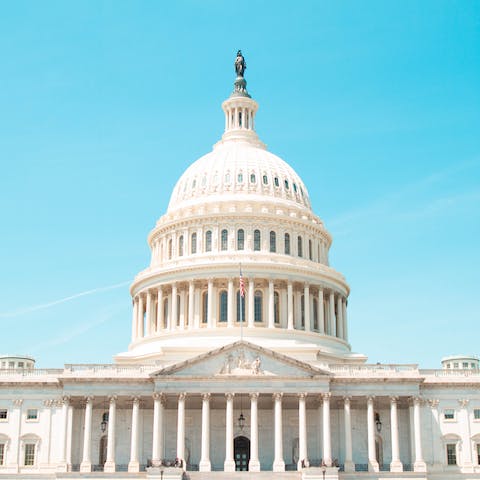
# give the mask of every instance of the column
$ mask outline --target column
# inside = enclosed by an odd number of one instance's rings
[[[204,472],[211,471],[210,452],[210,394],[208,393],[202,395],[202,422],[201,453],[201,457],[199,467],[199,471]]]
[[[342,302],[343,321],[344,329],[344,337],[345,341],[348,341],[348,327],[347,316],[346,305],[347,301],[345,297]]]
[[[375,433],[374,403],[374,397],[370,395],[367,399],[367,433],[368,455],[368,471],[373,472],[379,472],[379,465],[376,456]]]
[[[336,336],[337,333],[336,328],[335,307],[334,298],[334,293],[335,292],[331,291],[329,297],[329,316],[330,332],[329,330],[330,335],[335,336]]]
[[[458,401],[460,406],[459,417],[460,435],[462,439],[462,448],[460,454],[461,457],[459,463],[462,467],[462,472],[466,472],[473,473],[472,450],[472,446],[470,426],[470,422],[468,408],[469,399],[460,399]]]
[[[250,430],[251,434],[250,443],[250,452],[249,471],[254,472],[260,472],[260,464],[258,454],[258,400],[259,394],[257,393],[250,394],[251,404],[251,410],[250,419],[251,423]]]
[[[328,467],[332,466],[331,441],[330,416],[330,402],[331,392],[323,393],[323,458],[323,463]]]
[[[254,282],[253,278],[250,278],[248,282],[248,320],[247,318],[248,323],[248,327],[250,328],[254,327]]]
[[[139,414],[140,400],[138,396],[133,398],[132,412],[131,435],[131,441],[130,460],[128,466],[128,472],[139,472],[139,450],[138,446],[139,428]]]
[[[227,393],[226,396],[226,446],[225,450],[226,452],[224,464],[224,471],[229,472],[235,472],[235,465],[233,447],[233,403],[234,393]]]
[[[170,313],[171,311],[170,320],[170,329],[173,330],[177,328],[178,308],[178,302],[177,297],[178,295],[176,282],[172,284],[171,304]]]
[[[306,408],[306,393],[301,393],[298,395],[299,403],[299,458],[297,464],[297,470],[301,471],[300,470],[304,467],[308,467],[307,438]]]
[[[274,319],[274,284],[273,280],[269,280],[268,299],[268,327],[271,328],[275,328]]]
[[[138,296],[137,323],[137,338],[143,338],[144,334],[144,302],[143,297],[140,293]]]
[[[159,287],[157,293],[157,310],[156,331],[159,332],[164,328],[164,316],[163,295],[163,291],[162,287]]]
[[[390,399],[390,411],[391,433],[392,459],[390,465],[390,472],[403,472],[403,466],[400,460],[399,445],[398,418],[398,397],[391,396]]]
[[[151,325],[152,323],[152,294],[149,290],[147,293],[146,302],[146,325],[145,332],[146,336],[150,336],[152,331]]]
[[[227,326],[229,327],[233,327],[234,325],[234,288],[233,279],[229,278],[228,280],[227,301]]]
[[[414,472],[426,472],[426,464],[423,458],[422,448],[421,441],[421,414],[420,410],[421,406],[421,399],[418,397],[413,398],[414,434],[415,451]]]
[[[207,326],[208,328],[212,328],[214,327],[213,318],[214,320],[213,310],[214,300],[213,285],[213,281],[212,279],[208,279],[208,288],[207,295],[208,293],[207,305],[208,315],[207,322]]]
[[[182,330],[186,329],[185,328],[185,324],[186,320],[185,316],[186,308],[186,292],[183,288],[180,292],[180,302],[179,323],[179,328]]]
[[[67,438],[66,455],[67,471],[71,472],[72,468],[72,448],[73,426],[73,406],[70,404],[68,408],[68,415]]]
[[[137,324],[138,312],[137,314],[138,308],[138,300],[135,296],[132,300],[133,305],[132,314],[132,332],[131,341],[133,342],[136,340],[137,336]]]
[[[111,396],[109,400],[110,404],[109,405],[108,428],[107,447],[107,458],[104,467],[104,472],[115,472],[116,468],[115,459],[115,437],[116,415],[116,396]]]
[[[352,435],[351,422],[351,397],[344,397],[344,413],[345,435],[345,453],[344,468],[345,472],[355,472],[355,465],[353,461]]]
[[[67,444],[68,422],[69,397],[62,397],[62,425],[60,442],[59,463],[57,466],[57,472],[67,472],[68,467],[67,462]]]
[[[153,438],[152,461],[153,466],[157,466],[163,458],[164,452],[163,442],[164,434],[163,428],[164,420],[164,416],[165,400],[163,394],[159,393],[153,393],[154,402],[153,423]]]
[[[304,328],[306,332],[310,331],[311,330],[310,309],[310,294],[309,285],[305,285],[304,288],[304,322],[305,326]]]
[[[86,399],[84,425],[83,452],[82,461],[80,467],[80,472],[91,472],[91,441],[92,423],[93,401],[93,397],[89,396]]]
[[[441,440],[441,433],[438,408],[439,402],[438,398],[429,400],[429,405],[431,410],[432,420],[432,450],[433,470],[438,471],[442,470],[442,462],[444,461],[444,457],[443,446]]]
[[[293,330],[294,328],[294,323],[293,302],[293,286],[291,281],[290,280],[287,284],[287,329],[289,330]]]
[[[188,303],[188,328],[190,329],[194,328],[194,305],[195,293],[194,282],[190,280],[189,284]]]
[[[338,322],[338,326],[337,337],[343,339],[344,337],[344,333],[343,329],[344,325],[343,320],[343,311],[342,304],[343,306],[342,296],[338,294],[337,301],[337,306]]]
[[[323,290],[319,288],[318,295],[318,312],[319,332],[322,333],[326,333],[327,331],[325,326],[324,303],[324,297]]]
[[[282,416],[282,393],[276,393],[273,395],[274,401],[274,441],[275,449],[273,467],[273,472],[281,472],[285,471],[285,463],[283,457],[283,439]]]
[[[185,459],[185,401],[186,395],[185,393],[181,393],[178,398],[177,423],[177,452],[176,456],[182,463],[182,467],[186,470]]]

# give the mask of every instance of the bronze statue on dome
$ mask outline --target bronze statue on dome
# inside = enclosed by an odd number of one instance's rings
[[[234,65],[236,73],[238,77],[242,77],[244,76],[244,72],[246,68],[246,63],[241,51],[242,50],[238,50]]]

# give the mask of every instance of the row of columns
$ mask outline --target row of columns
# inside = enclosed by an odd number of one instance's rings
[[[164,452],[163,435],[165,416],[165,397],[159,393],[154,393],[152,463],[156,464],[161,460]],[[282,393],[274,393],[273,397],[274,405],[274,458],[272,468],[274,472],[285,471],[285,465],[283,452]],[[202,398],[201,453],[199,471],[211,471],[210,452],[210,393],[204,393]],[[233,407],[234,393],[226,393],[225,452],[224,470],[228,472],[235,471],[234,446],[234,411]],[[260,471],[258,432],[258,393],[250,393],[250,471]],[[322,403],[322,434],[323,440],[322,461],[327,466],[332,466],[332,451],[330,417],[331,393],[324,393],[318,396]],[[399,445],[397,397],[390,397],[391,453],[390,471],[395,472],[404,471],[400,456]],[[298,469],[308,465],[307,421],[306,410],[306,393],[299,393],[298,397],[299,441],[299,452]],[[130,460],[128,466],[128,472],[138,472],[140,467],[139,460],[139,425],[140,397],[134,397],[132,407],[131,441]],[[374,397],[367,397],[367,429],[368,463],[369,471],[378,472],[379,466],[376,456],[375,437]],[[111,396],[109,404],[107,455],[104,472],[114,472],[116,467],[115,457],[116,396]],[[86,403],[82,461],[80,467],[81,472],[91,472],[91,442],[93,397],[86,397]],[[351,397],[343,397],[344,405],[345,449],[344,472],[351,472],[355,470],[353,458],[351,410]],[[420,398],[413,398],[414,449],[415,455],[414,471],[425,471],[426,467],[423,457],[421,442]],[[177,400],[177,436],[176,457],[185,464],[185,393],[180,393]],[[63,427],[62,432],[59,469],[66,461],[68,410],[68,399],[65,399],[62,407]]]
[[[268,282],[266,309],[266,321],[261,322],[270,328],[283,327],[289,330],[300,329],[330,335],[348,341],[347,314],[347,301],[344,296],[331,290],[327,291],[317,287],[312,292],[310,284],[305,284],[302,289],[294,289],[293,282],[288,281],[285,288],[275,290],[275,281],[271,278]],[[176,283],[171,284],[168,295],[164,286],[138,294],[133,298],[132,341],[167,330],[201,328],[203,311],[201,294],[205,287],[199,288],[194,281],[190,281],[187,288],[179,289]],[[213,279],[207,279],[208,315],[206,328],[215,328],[219,323],[219,308],[218,287],[215,287]],[[239,280],[231,278],[227,280],[227,327],[235,326],[237,294],[235,286],[239,284]],[[252,277],[247,283],[246,308],[244,314],[247,327],[255,327],[255,281]],[[275,324],[275,296],[277,292],[279,304],[278,308],[279,324]],[[164,299],[168,299],[168,311],[164,312]],[[304,305],[303,316],[301,310],[302,294]],[[314,307],[314,299],[316,303],[316,313]],[[300,324],[303,317],[303,326]]]
[[[238,229],[231,226],[228,230],[228,251],[239,251],[254,252],[254,230],[261,230],[261,240],[260,251],[271,253],[283,253],[291,256],[304,258],[322,264],[328,265],[328,245],[321,237],[311,238],[300,233],[276,232],[275,252],[270,250],[270,228],[264,228],[252,227],[244,230],[244,248],[239,249],[237,242]],[[199,228],[193,231],[186,229],[182,232],[166,234],[156,239],[152,245],[152,264],[159,264],[169,260],[181,258],[190,254],[194,255],[203,252],[208,253],[221,251],[221,231],[226,228],[214,227]],[[208,252],[206,252],[206,243],[205,234],[210,231],[212,240]],[[285,233],[289,233],[289,246],[286,250]],[[196,238],[192,241],[192,233],[196,233]],[[258,183],[262,180],[257,178]]]

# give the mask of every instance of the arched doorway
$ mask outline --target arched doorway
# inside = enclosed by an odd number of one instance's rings
[[[248,466],[250,458],[250,441],[247,437],[243,436],[239,436],[234,439],[234,447],[235,469],[237,471],[248,471]]]

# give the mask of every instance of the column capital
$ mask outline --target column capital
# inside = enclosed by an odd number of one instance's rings
[[[281,392],[277,392],[273,394],[272,397],[275,400],[281,400],[283,396],[283,393]]]
[[[397,404],[399,399],[399,397],[397,396],[392,396],[388,397],[390,398],[390,403],[393,404]]]
[[[430,407],[430,408],[434,409],[438,407],[439,403],[439,399],[428,399],[428,403]]]
[[[61,400],[62,404],[64,404],[68,405],[70,401],[70,396],[65,395],[63,396],[62,396]]]
[[[422,398],[418,396],[415,396],[411,398],[412,401],[414,406],[419,406],[423,404],[423,400]]]
[[[55,404],[55,400],[51,399],[47,399],[43,401],[43,405],[46,407],[51,407]],[[14,402],[15,404],[15,401]]]
[[[469,399],[459,399],[458,402],[461,407],[461,408],[465,408],[467,407],[469,403]]]
[[[92,395],[88,395],[84,397],[85,403],[88,404],[93,402],[94,398],[94,396]]]
[[[224,394],[226,395],[225,396],[227,400],[232,400],[234,398],[235,394],[236,393],[229,392]]]
[[[161,392],[154,392],[152,396],[154,400],[161,400],[159,401],[163,404],[165,404],[166,400],[165,395]]]
[[[117,398],[118,399],[117,395],[112,395],[107,398],[109,398],[109,402],[111,405],[116,403]]]
[[[259,398],[259,393],[257,392],[252,392],[254,393],[250,393],[250,397],[251,399],[255,399],[255,400]]]
[[[302,393],[298,393],[297,395],[299,399],[305,399],[307,397],[308,393],[306,392],[300,392]]]
[[[375,396],[373,395],[368,395],[367,398],[367,404],[371,403],[372,405],[375,399]]]
[[[131,397],[133,404],[140,404],[141,399],[140,396],[136,395],[135,395]]]
[[[210,393],[203,393],[202,396],[202,400],[205,401],[210,401],[211,395]]]
[[[178,395],[178,399],[179,401],[183,400],[181,401],[185,400],[185,399],[187,395],[187,393],[186,392],[182,392]]]
[[[328,400],[326,401],[330,400],[331,396],[332,396],[331,392],[327,392],[320,394],[320,397],[323,401]]]
[[[351,399],[353,397],[349,396],[343,396],[344,404],[349,405],[350,405]]]

